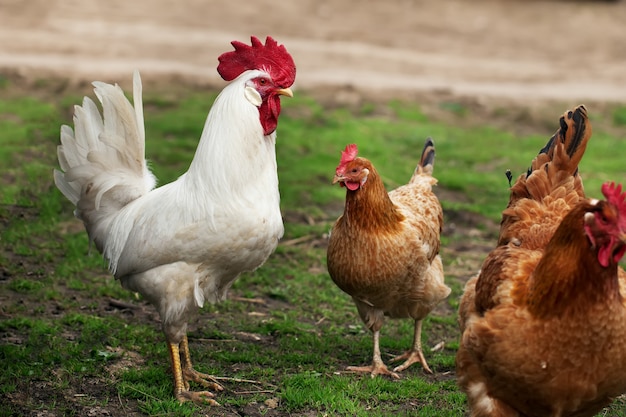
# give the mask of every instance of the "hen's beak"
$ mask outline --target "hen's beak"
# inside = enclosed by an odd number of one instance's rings
[[[289,88],[282,88],[284,89],[280,89],[276,90],[276,94],[280,95],[284,95],[289,97],[293,97],[293,93],[291,89]]]
[[[333,185],[344,180],[344,177],[340,175],[336,174],[335,175],[332,182]]]

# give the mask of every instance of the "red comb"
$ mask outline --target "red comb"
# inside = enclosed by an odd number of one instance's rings
[[[346,146],[345,151],[342,151],[340,163],[337,168],[336,171],[337,174],[344,174],[345,170],[347,164],[355,159],[358,153],[357,144],[350,144]]]
[[[230,81],[236,78],[244,72],[248,70],[262,70],[268,72],[276,84],[282,88],[286,88],[291,86],[295,79],[296,68],[293,59],[284,46],[277,43],[274,39],[269,36],[266,39],[265,46],[257,37],[251,36],[251,46],[238,41],[230,42],[235,50],[221,54],[219,58],[218,72],[224,80]]]
[[[618,210],[620,214],[620,223],[626,223],[626,192],[622,192],[622,185],[617,183],[617,185],[613,182],[607,182],[603,184],[601,189],[603,194],[606,198],[608,202],[615,206]]]

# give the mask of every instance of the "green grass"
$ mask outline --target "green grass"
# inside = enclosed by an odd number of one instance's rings
[[[360,155],[372,160],[390,189],[405,182],[411,175],[427,135],[434,138],[437,150],[436,173],[442,192],[455,198],[441,198],[447,216],[458,210],[472,211],[484,223],[474,225],[480,235],[475,241],[488,246],[494,243],[487,224],[497,223],[508,198],[508,184],[503,172],[510,168],[515,176],[524,171],[556,127],[561,109],[553,115],[554,123],[548,128],[540,124],[530,135],[518,135],[514,126],[506,131],[489,124],[470,123],[473,109],[456,102],[441,103],[440,109],[447,113],[446,122],[431,120],[416,102],[365,103],[357,108],[325,108],[303,93],[284,101],[278,132],[278,160],[283,212],[287,220],[284,242],[262,268],[235,281],[230,300],[203,308],[199,318],[191,323],[189,333],[193,360],[202,371],[253,382],[223,381],[226,390],[216,398],[224,407],[211,411],[217,415],[235,415],[236,410],[268,415],[423,416],[459,416],[466,411],[465,396],[458,391],[454,377],[454,357],[459,341],[455,315],[464,280],[478,268],[480,260],[447,248],[468,240],[464,234],[444,235],[444,264],[449,272],[446,278],[453,291],[446,303],[425,321],[423,336],[425,354],[436,375],[425,376],[418,365],[408,369],[399,381],[343,373],[346,365],[367,364],[371,357],[371,337],[364,329],[349,297],[333,285],[326,271],[324,239],[332,223],[343,209],[344,190],[330,184],[341,150],[349,143],[358,143]],[[28,414],[46,408],[58,415],[85,415],[88,410],[103,409],[130,415],[198,415],[202,408],[173,400],[168,354],[154,310],[108,275],[102,257],[92,248],[79,222],[72,218],[72,208],[51,182],[60,125],[71,121],[68,108],[80,99],[72,92],[60,97],[39,90],[36,98],[19,97],[0,99],[0,226],[0,361],[4,368],[0,375],[0,416]],[[215,93],[185,90],[176,94],[146,95],[147,155],[161,184],[169,182],[186,171]],[[606,180],[623,181],[624,107],[616,107],[594,116],[594,136],[581,166],[589,196],[599,196],[599,185]],[[412,324],[406,321],[387,321],[380,341],[384,359],[399,353],[411,344]],[[618,400],[608,414],[624,415],[625,400]],[[136,306],[123,310],[110,303],[111,299]],[[444,340],[444,350],[432,353],[430,347]],[[11,89],[10,81],[2,82],[2,89]],[[508,115],[493,113],[494,120]]]

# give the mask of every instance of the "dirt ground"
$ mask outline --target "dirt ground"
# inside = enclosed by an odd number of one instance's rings
[[[349,0],[249,1],[184,0],[173,2],[165,0],[109,0],[0,0],[0,70],[9,68],[26,77],[59,76],[82,81],[103,80],[130,83],[132,69],[140,69],[144,80],[185,79],[204,84],[223,85],[215,70],[218,55],[230,48],[228,43],[233,40],[247,41],[252,34],[262,38],[269,34],[285,45],[294,57],[298,70],[295,88],[349,100],[351,96],[340,93],[347,88],[369,96],[399,96],[427,92],[528,101],[546,99],[563,100],[576,104],[583,101],[626,101],[626,29],[626,1],[408,0],[367,1]]]

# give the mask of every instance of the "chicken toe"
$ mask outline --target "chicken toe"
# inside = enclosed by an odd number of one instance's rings
[[[420,348],[419,350],[414,350],[408,351],[403,354],[393,358],[391,361],[392,362],[403,360],[406,360],[402,364],[398,366],[393,369],[394,372],[401,372],[416,363],[420,363],[426,373],[432,374],[433,372],[429,367],[422,352]]]
[[[422,320],[415,320],[413,344],[411,349],[403,354],[395,357],[391,359],[391,363],[396,361],[405,360],[404,363],[394,368],[394,372],[399,372],[403,371],[415,363],[420,363],[426,373],[432,374],[433,372],[428,365],[422,351],[421,340]]]
[[[346,368],[347,371],[361,373],[370,373],[371,377],[373,378],[378,375],[386,375],[391,377],[394,379],[400,379],[400,375],[395,372],[389,370],[385,364],[381,362],[382,363],[373,363],[369,366],[350,366]]]
[[[186,387],[188,386],[188,382],[194,382],[203,386],[204,387],[209,388],[216,391],[222,391],[223,387],[218,383],[216,382],[214,377],[210,375],[199,372],[192,368],[183,368],[182,372]]]
[[[203,405],[218,406],[220,405],[217,401],[213,399],[214,395],[213,393],[206,391],[202,391],[198,392],[186,390],[176,394],[176,397],[180,403],[191,401],[199,405]]]
[[[198,392],[190,391],[189,380],[219,391],[224,390],[221,386],[215,382],[211,376],[197,372],[193,369],[189,355],[188,344],[186,335],[180,344],[168,342],[168,346],[170,354],[174,379],[174,394],[180,403],[191,401],[199,405],[209,405],[216,406],[220,404],[213,399],[214,394],[208,391],[200,391]]]
[[[195,382],[207,388],[218,391],[222,391],[223,387],[219,384],[213,376],[199,372],[194,369],[191,361],[187,336],[185,336],[180,343],[180,348],[181,368],[183,380],[185,384],[186,389],[189,389],[189,382]]]
[[[399,379],[401,377],[395,372],[390,371],[384,363],[381,358],[379,343],[380,333],[379,331],[373,331],[373,341],[374,347],[372,363],[370,366],[364,366],[360,367],[354,366],[350,366],[346,368],[347,371],[363,373],[370,373],[372,378],[378,375],[387,375],[395,379]]]

